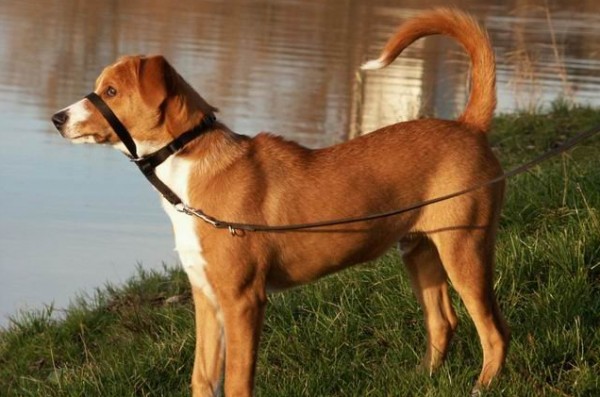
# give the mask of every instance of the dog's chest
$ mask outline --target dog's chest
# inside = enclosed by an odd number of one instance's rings
[[[216,302],[214,292],[206,277],[205,269],[207,264],[202,252],[200,237],[197,233],[195,225],[196,219],[189,215],[179,212],[166,200],[162,198],[162,204],[172,223],[175,236],[175,250],[178,252],[181,263],[189,278],[192,285],[201,290],[211,301]],[[171,157],[156,169],[157,176],[179,196],[184,203],[188,203],[188,186],[191,175],[192,165],[189,161],[175,157]]]

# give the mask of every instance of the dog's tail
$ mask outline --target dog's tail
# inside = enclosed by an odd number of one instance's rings
[[[494,54],[487,33],[470,15],[453,9],[443,8],[437,8],[426,12],[402,24],[394,35],[387,43],[378,59],[369,61],[362,65],[362,70],[380,69],[388,65],[408,46],[421,37],[438,34],[450,36],[458,41],[465,49],[470,57],[472,68],[470,97],[464,111],[457,120],[463,122],[485,133],[489,128],[496,104],[495,69],[495,63]]]

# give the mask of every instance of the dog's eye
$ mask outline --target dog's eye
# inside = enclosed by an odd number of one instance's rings
[[[109,97],[113,97],[117,95],[117,91],[114,87],[110,86],[105,91],[107,96]]]

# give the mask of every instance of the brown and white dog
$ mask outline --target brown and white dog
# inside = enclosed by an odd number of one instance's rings
[[[504,365],[510,335],[498,307],[493,288],[495,238],[505,185],[498,183],[470,193],[397,216],[366,222],[286,233],[247,232],[233,236],[226,230],[216,229],[197,218],[179,212],[163,200],[164,207],[173,224],[177,251],[192,286],[196,317],[196,347],[192,383],[194,397],[218,395],[224,370],[226,396],[252,396],[257,353],[268,292],[304,284],[349,266],[376,258],[398,242],[417,298],[423,308],[428,339],[422,366],[431,372],[442,363],[458,321],[448,291],[448,279],[452,282],[475,324],[483,351],[483,365],[476,387],[486,387]],[[386,45],[379,59],[365,63],[363,69],[379,69],[391,63],[405,48],[420,37],[439,33],[455,38],[466,50],[472,62],[472,90],[464,113],[455,121],[425,119],[394,124],[336,146],[313,150],[265,133],[252,138],[235,133],[219,122],[157,168],[156,175],[186,203],[222,220],[273,225],[294,224],[378,213],[458,191],[498,176],[502,170],[491,150],[486,136],[495,106],[495,66],[493,53],[487,35],[471,17],[455,10],[434,9],[404,23]],[[161,56],[127,56],[103,70],[94,88],[129,130],[141,157],[163,146],[216,110],[197,94]],[[124,151],[124,145],[95,107],[86,98],[57,113],[52,119],[63,136],[74,142],[106,143]]]

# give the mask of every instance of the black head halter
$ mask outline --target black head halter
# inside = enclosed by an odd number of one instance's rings
[[[201,122],[197,126],[181,134],[167,145],[160,149],[152,153],[142,157],[138,157],[137,151],[137,147],[130,133],[102,98],[94,92],[85,96],[99,111],[107,121],[128,150],[132,161],[137,165],[140,170],[148,180],[162,195],[165,199],[175,206],[183,204],[181,199],[167,186],[156,176],[155,169],[169,157],[183,148],[187,144],[204,133],[215,123],[216,119],[213,114],[205,116]]]

